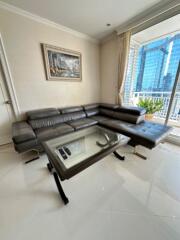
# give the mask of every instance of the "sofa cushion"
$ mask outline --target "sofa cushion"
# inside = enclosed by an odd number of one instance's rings
[[[65,124],[61,124],[56,126],[45,128],[37,129],[35,132],[37,136],[37,138],[40,142],[49,139],[63,135],[74,131],[74,129],[70,126],[69,125],[64,123]]]
[[[101,108],[99,109],[100,115],[106,116],[112,118],[114,117],[114,113],[115,113],[113,110]]]
[[[59,109],[59,110],[62,114],[67,113],[71,113],[76,112],[83,111],[83,107],[81,106],[75,106],[73,107],[68,107]]]
[[[14,122],[12,125],[12,132],[13,140],[15,143],[19,143],[30,140],[36,139],[35,133],[34,132],[30,125],[25,121],[20,121],[18,122]]]
[[[117,120],[109,120],[111,121],[106,121],[100,122],[100,125],[111,129],[121,133],[131,138],[131,140],[135,142],[135,145],[140,145],[144,146],[148,148],[152,148],[154,147],[164,139],[169,133],[171,129],[172,128],[161,124],[146,121],[139,123],[141,124],[134,124],[121,121]]]
[[[58,110],[55,108],[45,108],[47,109],[43,109],[28,111],[27,114],[27,118],[31,120],[45,118],[53,116],[56,116],[60,114]]]
[[[128,107],[124,106],[119,106],[119,108],[117,110],[118,112],[130,114],[135,115],[139,115],[137,116],[144,115],[146,113],[146,109],[145,109],[141,107],[127,106]]]
[[[89,118],[85,118],[83,119],[77,120],[69,122],[68,124],[70,124],[75,130],[79,130],[79,129],[91,126],[97,124],[97,121],[94,120]]]
[[[149,121],[145,121],[141,123],[134,126],[130,128],[129,132],[130,135],[134,135],[137,136],[133,139],[136,141],[141,145],[146,144],[147,147],[152,148],[159,144],[161,142],[168,136],[172,129],[172,127],[157,123],[154,123]]]
[[[86,110],[85,110],[87,117],[93,116],[99,114],[99,108],[94,108]]]
[[[104,121],[111,120],[111,118],[100,115],[94,115],[96,116],[91,116],[90,118],[98,122],[98,123]]]
[[[145,120],[145,115],[137,115],[126,113],[118,112],[114,112],[113,117],[113,118],[128,122],[137,124]]]
[[[118,104],[102,103],[100,103],[100,107],[108,109],[112,109],[113,110],[118,109],[120,105]]]
[[[95,104],[91,104],[83,105],[84,110],[86,110],[95,109],[99,107],[99,104],[97,103],[93,103]]]
[[[54,126],[56,125],[64,122],[64,120],[62,116],[63,115],[58,115],[60,116],[54,116],[40,119],[30,120],[28,121],[30,125],[31,125],[34,130],[36,129],[48,127]]]
[[[86,118],[86,115],[84,111],[77,111],[79,112],[70,113],[62,114],[61,117],[62,117],[64,122],[69,122],[69,121],[81,119]]]
[[[100,108],[100,114],[108,117],[112,119],[112,118],[114,119],[118,119],[123,121],[127,121],[128,122],[137,124],[143,121],[144,121],[145,117],[145,115],[141,115],[141,116],[125,113],[120,113],[122,112],[115,111],[108,109]]]
[[[59,124],[62,123],[74,120],[78,120],[79,119],[87,117],[84,111],[80,111],[78,112],[62,114],[58,116],[55,116],[47,118],[38,119],[34,120],[29,120],[29,122],[33,129],[45,128],[46,127],[51,127]]]

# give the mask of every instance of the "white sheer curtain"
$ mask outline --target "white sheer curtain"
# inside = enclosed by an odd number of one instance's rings
[[[119,54],[118,61],[118,87],[117,98],[116,102],[121,105],[123,104],[124,85],[127,69],[129,52],[130,48],[130,45],[131,31],[128,31],[123,33],[118,36],[118,56]]]

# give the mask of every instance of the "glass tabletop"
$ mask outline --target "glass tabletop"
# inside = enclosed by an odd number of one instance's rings
[[[82,163],[88,159],[99,154],[103,154],[107,150],[112,148],[120,143],[127,143],[129,138],[125,136],[104,128],[98,126],[94,126],[79,131],[49,140],[43,143],[44,148],[53,165],[60,167],[60,170],[65,171],[80,163]]]

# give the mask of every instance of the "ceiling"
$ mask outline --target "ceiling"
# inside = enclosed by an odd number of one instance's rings
[[[149,8],[161,2],[165,2],[167,0],[108,0],[67,0],[1,0],[4,2],[10,4],[14,6],[22,9],[31,13],[47,19],[59,24],[77,31],[88,35],[96,39],[102,39],[118,27],[125,23]],[[112,26],[108,27],[105,25],[109,22]]]
[[[176,32],[180,32],[180,14],[179,14],[175,16],[151,27],[144,30],[138,33],[133,35],[132,38],[135,41],[140,44],[145,43],[164,36],[165,35],[170,34]]]

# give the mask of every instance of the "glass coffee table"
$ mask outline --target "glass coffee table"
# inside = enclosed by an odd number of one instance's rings
[[[42,143],[42,145],[48,157],[49,161],[47,165],[48,169],[53,175],[58,189],[61,197],[64,203],[67,204],[69,201],[64,192],[62,186],[60,182],[70,178],[79,173],[98,161],[102,159],[111,153],[113,153],[119,160],[124,160],[124,158],[116,152],[116,149],[123,145],[127,144],[130,139],[123,135],[101,127],[97,126],[93,126],[88,128],[59,137],[51,139]]]

